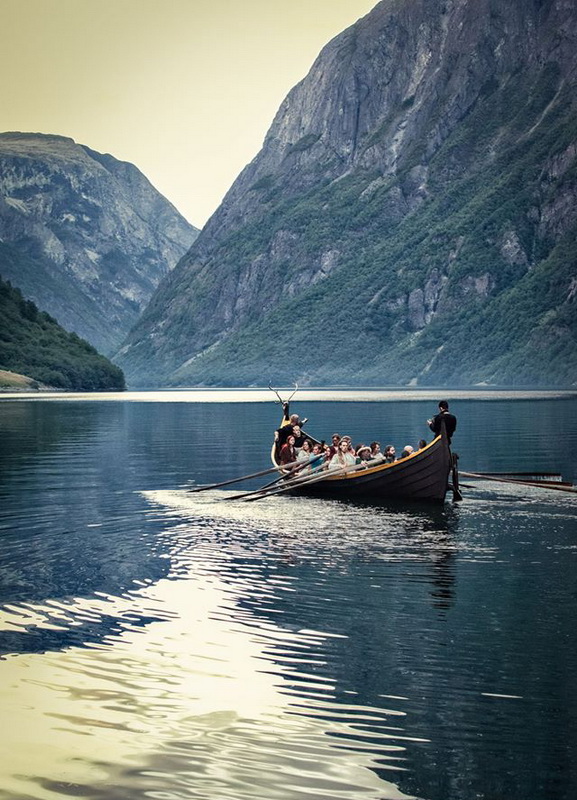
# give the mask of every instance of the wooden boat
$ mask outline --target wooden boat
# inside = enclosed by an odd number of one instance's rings
[[[292,494],[323,495],[354,499],[359,498],[374,499],[404,499],[443,502],[449,486],[449,475],[453,470],[453,487],[455,499],[459,499],[456,457],[451,452],[448,440],[443,426],[442,433],[422,449],[391,463],[379,462],[366,468],[352,468],[344,474],[331,475],[330,471],[317,472],[302,479],[302,485],[295,479],[295,486],[288,491]],[[276,443],[273,443],[271,454],[273,465],[279,467]]]

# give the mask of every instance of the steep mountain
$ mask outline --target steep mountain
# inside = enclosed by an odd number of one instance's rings
[[[33,302],[24,298],[21,292],[0,278],[0,370],[19,374],[11,377],[13,385],[17,376],[26,387],[24,376],[58,389],[92,390],[123,389],[125,384],[122,371],[94,349],[90,344],[76,335],[65,330],[47,313],[39,311]],[[6,383],[6,374],[0,383]],[[0,244],[0,256],[4,246]]]
[[[257,384],[297,380],[317,384],[473,384],[479,382],[518,384],[571,384],[577,380],[577,3],[560,0],[383,0],[366,16],[326,45],[306,78],[291,91],[279,109],[259,154],[241,173],[189,252],[160,286],[118,356],[130,382]]]
[[[65,137],[25,133],[2,133],[0,137],[0,240],[9,246],[0,256],[0,274],[22,290],[23,294],[58,319],[61,325],[87,339],[104,353],[114,351],[136,320],[158,284],[190,246],[198,233],[150,183],[135,166],[96,152]]]

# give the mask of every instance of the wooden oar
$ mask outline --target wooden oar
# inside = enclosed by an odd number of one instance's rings
[[[453,502],[459,502],[463,500],[462,492],[460,492],[459,485],[458,455],[451,453],[451,460],[452,464],[451,468],[452,474],[452,484],[450,487],[453,493]]]
[[[481,472],[476,474],[488,478],[501,478],[520,481],[563,483],[567,485],[572,485],[567,482],[564,482],[560,473],[538,472]]]
[[[284,465],[271,467],[271,468],[225,481],[213,484],[196,487],[185,490],[190,493],[194,493],[212,489],[218,488],[254,478],[263,476],[279,470],[281,468],[283,469],[290,468],[302,462],[294,461]]]
[[[262,486],[257,489],[244,492],[223,498],[223,500],[234,500],[243,498],[254,494],[258,494],[269,488],[286,480],[290,480],[290,476],[282,473],[280,476]],[[305,467],[309,464],[312,459],[308,459],[305,461],[299,462],[300,465],[295,468],[292,472],[293,477]],[[282,469],[280,466],[279,471]]]
[[[487,474],[460,471],[460,474],[469,478],[476,478],[486,480],[511,484],[532,486],[560,491],[576,493],[577,489],[573,484],[555,482],[533,481],[525,481],[491,476]]]
[[[222,498],[225,501],[230,501],[244,498],[251,495],[260,493],[265,490],[274,486],[282,482],[287,477],[284,475],[282,475],[265,484],[257,489],[244,492],[230,496],[226,496]]]
[[[245,498],[245,502],[251,502],[289,491],[298,488],[324,480],[328,477],[326,473],[321,475],[316,475],[312,478],[302,479],[293,482],[287,483],[279,488],[269,490],[262,493],[258,492],[251,496]],[[337,475],[342,474],[342,470],[336,471],[333,470],[332,474]]]
[[[357,471],[365,466],[363,465],[350,465],[344,468],[321,471],[321,474],[317,473],[311,477],[303,478],[293,481],[287,482],[287,484],[277,489],[273,489],[262,493],[256,493],[255,496],[247,497],[245,502],[249,502],[261,499],[274,495],[286,492],[296,488],[307,486],[328,478],[343,475],[349,472]]]

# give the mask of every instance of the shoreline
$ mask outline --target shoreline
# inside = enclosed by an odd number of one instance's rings
[[[445,387],[420,388],[410,387],[355,388],[347,387],[329,387],[299,389],[298,394],[293,400],[293,405],[318,402],[438,402],[439,398],[446,397],[449,403],[468,400],[495,401],[512,399],[524,401],[559,400],[577,400],[577,389],[490,388],[477,386],[466,389]],[[139,390],[79,391],[44,388],[32,390],[24,387],[1,387],[0,400],[32,400],[122,402],[195,403],[279,403],[267,388],[232,387],[228,388],[172,388]],[[291,392],[289,388],[281,392]]]

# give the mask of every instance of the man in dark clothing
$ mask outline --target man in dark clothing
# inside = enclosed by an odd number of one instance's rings
[[[302,429],[299,424],[290,424],[282,426],[275,431],[275,440],[277,443],[279,448],[285,444],[290,435],[294,435],[296,441],[295,445],[298,449],[301,447],[303,442],[308,436]]]
[[[308,438],[306,434],[301,429],[300,425],[297,424],[292,426],[292,430],[295,441],[295,448],[300,449],[302,446],[304,441]]]
[[[456,428],[457,422],[456,418],[453,414],[449,413],[449,403],[445,400],[441,400],[438,405],[440,412],[431,419],[427,420],[429,427],[437,437],[441,433],[442,425],[444,423],[449,444],[451,443],[452,436]]]

